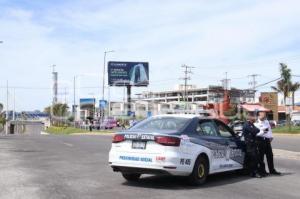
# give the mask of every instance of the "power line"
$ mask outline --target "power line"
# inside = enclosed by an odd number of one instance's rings
[[[283,78],[280,77],[278,78],[277,78],[273,80],[267,82],[256,86],[256,88],[264,86],[268,84],[279,80]]]

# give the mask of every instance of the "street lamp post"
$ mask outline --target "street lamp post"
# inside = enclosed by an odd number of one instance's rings
[[[106,63],[106,54],[109,53],[116,52],[113,50],[109,50],[111,51],[106,51],[104,52],[104,56],[103,71],[103,76],[102,91],[102,100],[104,100],[104,96],[105,82],[105,77]]]
[[[106,51],[104,52],[104,56],[103,71],[103,76],[102,91],[102,100],[104,100],[104,96],[105,82],[105,76],[106,60],[106,54],[109,53],[116,52],[113,50],[109,50],[111,51]],[[108,111],[108,115],[110,115],[110,100],[109,98],[108,106],[109,110]],[[109,90],[109,85],[108,87],[108,92]]]
[[[76,87],[77,79],[80,77],[84,76],[84,74],[80,74],[78,75],[74,75],[73,80],[73,109],[74,123],[75,125],[75,121],[77,116],[78,111],[77,113],[77,107],[80,105],[76,105]],[[80,113],[80,110],[79,111]]]
[[[8,135],[8,131],[9,129],[8,125],[9,117],[9,92],[8,81],[7,79],[7,83],[6,96],[6,123],[5,128],[6,126],[5,134]]]

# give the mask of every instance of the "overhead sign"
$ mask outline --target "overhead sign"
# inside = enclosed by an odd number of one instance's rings
[[[107,101],[105,100],[99,100],[99,108],[101,109],[105,109],[107,105]]]
[[[129,86],[127,85],[136,86],[148,86],[149,82],[149,63],[147,62],[119,62],[112,61],[108,62],[108,84],[111,86]]]

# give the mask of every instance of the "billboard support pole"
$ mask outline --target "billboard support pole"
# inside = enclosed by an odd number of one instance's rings
[[[127,115],[130,116],[131,112],[131,85],[127,85],[126,88],[127,86]]]

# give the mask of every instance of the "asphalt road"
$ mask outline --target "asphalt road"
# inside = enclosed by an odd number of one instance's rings
[[[261,198],[265,199],[270,198],[299,198],[300,192],[300,157],[293,158],[282,156],[276,159],[275,163],[278,170],[282,171],[283,175],[278,177],[272,176],[262,179],[255,179],[233,173],[218,174],[209,177],[207,182],[204,186],[198,187],[191,187],[186,184],[183,178],[166,176],[162,177],[148,176],[144,176],[139,183],[128,183],[123,179],[119,173],[113,173],[111,169],[108,165],[108,152],[110,148],[111,140],[111,136],[80,136],[26,135],[20,136],[15,135],[13,136],[0,136],[0,199],[26,198],[30,199],[43,198],[51,198],[55,199],[68,198],[82,199],[89,198],[119,199],[162,198],[223,198],[239,198]],[[273,144],[275,148],[287,150],[299,151],[300,136],[296,136],[291,139],[286,137],[278,136]]]

